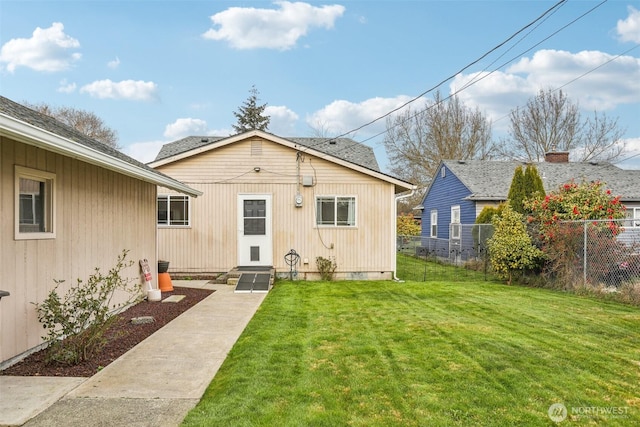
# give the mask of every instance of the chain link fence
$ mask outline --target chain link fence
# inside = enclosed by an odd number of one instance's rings
[[[526,272],[529,276],[536,274],[554,287],[569,289],[579,287],[587,287],[617,289],[626,283],[640,288],[640,224],[627,220],[591,220],[560,223],[549,243],[542,243],[533,239],[548,257],[538,272]],[[493,226],[489,224],[452,224],[449,231],[450,239],[435,238],[420,236],[397,236],[398,263],[397,275],[400,279],[417,281],[440,280],[460,281],[470,278],[492,280],[487,240],[493,235]]]
[[[487,240],[493,235],[493,226],[489,224],[451,224],[449,235],[454,237],[448,239],[419,236],[397,236],[397,242],[398,262],[397,275],[400,279],[420,281],[433,280],[451,280],[456,281],[465,280],[470,277],[487,280],[491,278],[487,247]]]
[[[545,265],[545,278],[562,288],[587,287],[616,289],[625,284],[640,285],[640,227],[630,220],[587,220],[561,222],[543,248],[548,259]]]

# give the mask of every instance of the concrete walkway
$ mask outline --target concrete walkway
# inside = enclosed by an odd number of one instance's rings
[[[198,402],[232,347],[264,299],[265,293],[235,294],[233,286],[207,283],[207,281],[174,281],[173,286],[213,288],[214,293],[169,323],[115,361],[90,378],[26,377],[0,376],[0,426],[110,426],[178,426],[187,414]]]

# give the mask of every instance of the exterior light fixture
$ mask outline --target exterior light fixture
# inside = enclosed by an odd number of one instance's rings
[[[257,173],[261,171],[261,168],[259,167],[254,167],[254,171]]]

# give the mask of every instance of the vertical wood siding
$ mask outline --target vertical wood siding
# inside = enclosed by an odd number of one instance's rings
[[[66,157],[0,137],[0,258],[1,262],[0,289],[10,291],[10,296],[0,300],[0,363],[39,345],[45,332],[37,320],[35,308],[32,302],[42,302],[55,286],[54,279],[66,281],[59,289],[62,295],[79,278],[85,281],[97,266],[105,273],[114,266],[118,255],[125,249],[129,250],[128,258],[135,264],[124,272],[136,283],[142,282],[138,260],[146,257],[153,266],[156,262],[156,238],[155,215],[156,186]],[[56,238],[44,240],[14,240],[14,165],[55,173]],[[125,295],[118,295],[117,300],[122,301]]]
[[[272,194],[272,201],[274,266],[278,272],[288,272],[289,268],[283,258],[292,248],[308,263],[297,266],[302,278],[315,278],[317,256],[336,258],[338,277],[359,277],[360,273],[370,278],[391,278],[395,239],[393,214],[394,192],[393,185],[305,153],[299,162],[300,176],[312,176],[315,184],[312,188],[298,185],[296,151],[260,138],[253,138],[159,167],[158,170],[203,192],[203,196],[191,200],[191,228],[163,227],[158,229],[158,258],[170,261],[170,272],[226,272],[237,265],[237,194]],[[317,195],[356,196],[356,228],[316,228],[315,223],[315,199]],[[295,208],[294,197],[298,189],[303,196],[303,207]],[[252,155],[252,142],[262,142],[261,155]],[[261,172],[253,171],[258,166]],[[159,189],[160,195],[167,192]]]

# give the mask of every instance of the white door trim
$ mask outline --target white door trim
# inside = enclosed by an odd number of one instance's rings
[[[272,194],[254,194],[242,193],[237,195],[237,249],[237,258],[238,266],[273,266],[273,244],[272,221]],[[247,208],[251,210],[246,218],[250,221],[255,223],[255,228],[249,235],[245,231],[245,201],[249,202]],[[260,201],[264,201],[264,216],[260,215]]]

